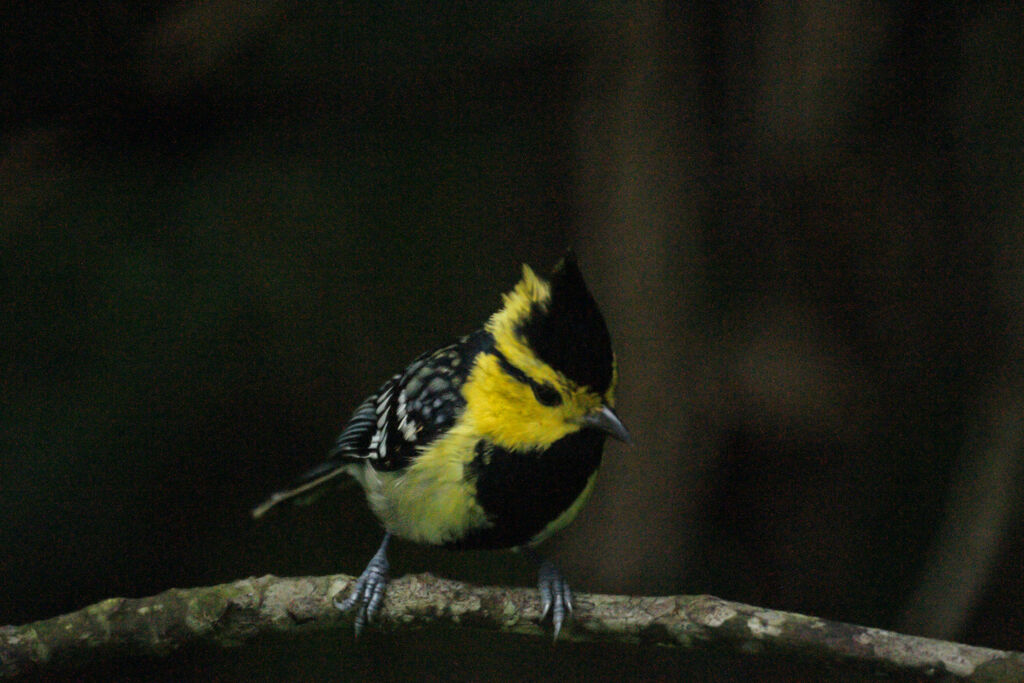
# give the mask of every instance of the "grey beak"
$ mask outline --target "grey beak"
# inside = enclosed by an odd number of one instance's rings
[[[630,435],[625,427],[610,407],[603,406],[598,412],[587,415],[582,420],[582,424],[586,427],[598,429],[607,433],[613,437],[626,443],[631,443]]]

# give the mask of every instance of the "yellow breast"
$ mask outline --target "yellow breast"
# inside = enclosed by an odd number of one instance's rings
[[[455,428],[417,456],[406,470],[395,472],[380,472],[365,464],[361,472],[352,472],[363,484],[371,507],[386,529],[397,536],[414,542],[439,545],[461,538],[469,530],[489,525],[485,512],[475,501],[475,484],[465,478],[465,466],[474,458],[474,450],[478,437],[464,429]]]

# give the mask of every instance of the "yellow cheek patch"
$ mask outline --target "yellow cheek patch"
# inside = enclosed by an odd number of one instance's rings
[[[552,386],[561,394],[563,400],[560,406],[545,406],[538,402],[530,385],[509,374],[494,355],[482,354],[462,390],[467,402],[466,420],[490,440],[504,449],[522,451],[540,449],[579,429],[579,421],[583,416],[600,408],[603,402],[612,405],[614,381],[603,397],[570,382],[538,357],[520,335],[519,327],[534,311],[535,306],[545,310],[551,301],[551,287],[524,264],[522,278],[513,290],[504,296],[504,306],[487,321],[485,328],[494,338],[496,350],[513,366],[535,383]]]
[[[497,357],[484,353],[479,357],[472,373],[462,389],[467,403],[465,418],[466,424],[496,445],[507,450],[524,451],[545,447],[580,428],[576,422],[567,419],[567,406],[547,407],[538,403],[530,386],[514,378],[502,369]]]

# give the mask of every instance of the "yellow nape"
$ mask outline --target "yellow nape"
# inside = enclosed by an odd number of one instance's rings
[[[515,366],[537,381],[547,383],[557,387],[559,378],[556,372],[537,358],[520,334],[519,327],[531,314],[535,305],[545,309],[551,298],[550,284],[537,276],[529,266],[524,264],[522,278],[513,290],[503,296],[504,306],[489,319],[484,328],[494,336],[496,348]]]
[[[613,353],[612,362],[612,377],[611,382],[603,397],[605,406],[614,407],[615,403],[615,391],[618,381],[618,371],[617,358]]]
[[[534,304],[545,306],[550,300],[551,296],[550,285],[544,280],[538,277],[528,265],[524,264],[522,278],[512,291],[503,295],[503,307],[490,318],[486,324],[486,330],[496,337],[512,334],[517,326],[530,314],[531,309]]]

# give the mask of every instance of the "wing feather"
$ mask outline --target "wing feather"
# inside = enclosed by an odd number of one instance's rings
[[[401,373],[393,376],[356,408],[338,437],[326,461],[307,471],[286,488],[274,493],[251,512],[257,518],[283,501],[307,502],[319,497],[338,476],[357,467],[371,467],[377,470],[394,471],[407,467],[421,450],[451,428],[465,407],[461,388],[469,374],[474,356],[492,345],[493,339],[485,331],[478,331],[455,344],[420,356]]]

